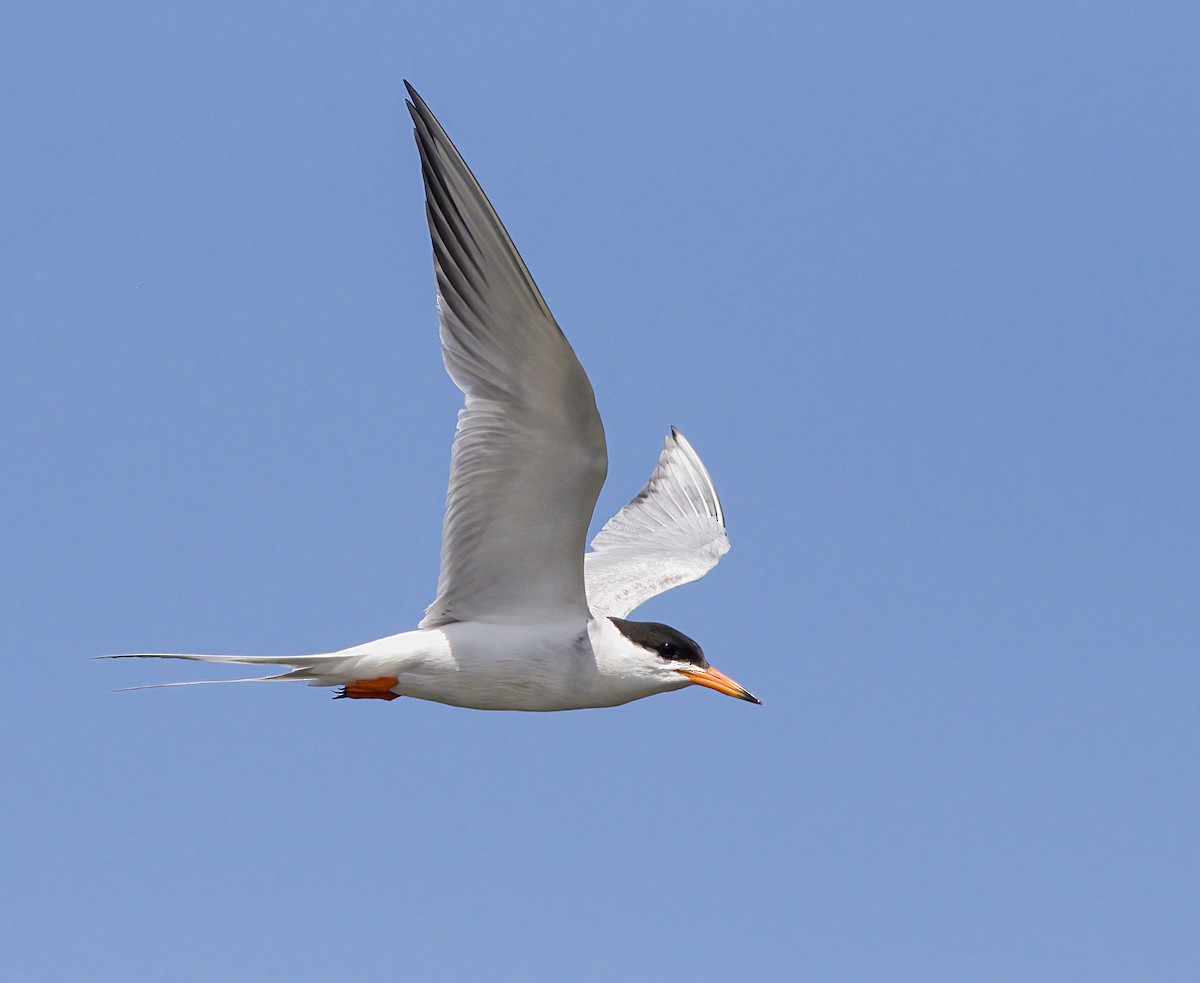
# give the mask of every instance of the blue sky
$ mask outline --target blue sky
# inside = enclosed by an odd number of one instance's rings
[[[1,638],[9,674],[2,733],[5,787],[2,959],[13,979],[172,980],[1194,980],[1200,970],[1199,902],[1200,370],[1198,16],[1194,4],[416,4],[15,4],[0,30],[0,231]],[[189,666],[89,661],[95,654],[150,649],[279,653],[329,650],[412,627],[433,595],[449,448],[459,396],[441,369],[418,161],[402,99],[404,77],[423,93],[488,191],[595,384],[612,460],[595,527],[640,488],[672,423],[690,438],[716,478],[734,548],[711,576],[640,609],[698,639],[714,663],[765,700],[761,709],[695,688],[608,711],[547,715],[485,714],[411,701],[356,703],[298,686],[229,686],[114,694],[115,687],[197,676]]]

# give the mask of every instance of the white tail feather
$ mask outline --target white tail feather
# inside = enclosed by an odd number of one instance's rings
[[[290,671],[272,676],[235,679],[214,679],[150,684],[121,688],[118,692],[203,684],[281,681],[307,681],[314,686],[335,686],[339,680],[327,678],[321,669],[335,669],[335,663],[345,663],[345,656],[331,653],[301,656],[255,656],[166,653],[130,653],[96,657],[106,659],[136,658],[141,659],[172,659],[221,664],[278,665],[288,666]]]
[[[287,665],[293,668],[312,668],[325,661],[340,657],[335,654],[323,654],[300,656],[263,656],[163,653],[128,653],[103,656],[97,657],[103,659],[148,658],[184,660],[226,664],[268,665]]]
[[[264,677],[255,677],[236,679],[215,679],[171,682],[152,684],[146,684],[128,687],[119,688],[114,692],[129,692],[150,689],[220,683],[236,683],[282,681],[302,681],[300,677],[296,677],[288,674],[278,676]]]

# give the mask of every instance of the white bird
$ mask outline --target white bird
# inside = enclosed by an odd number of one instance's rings
[[[585,555],[587,529],[608,467],[605,438],[590,382],[485,194],[443,129],[415,90],[406,83],[421,161],[439,294],[440,334],[446,370],[466,396],[454,438],[437,595],[417,629],[331,653],[291,657],[147,653],[116,658],[162,658],[289,667],[289,672],[252,680],[205,680],[200,682],[303,680],[314,686],[339,687],[337,697],[388,699],[404,696],[477,709],[548,711],[611,706],[696,684],[751,702],[761,702],[711,665],[696,642],[663,624],[625,620],[627,615],[652,596],[703,576],[729,548],[723,512],[710,476],[691,446],[673,427],[646,487],[601,529]]]

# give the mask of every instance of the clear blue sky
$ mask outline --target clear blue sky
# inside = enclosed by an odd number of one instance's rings
[[[1200,15],[1195,4],[568,4],[10,3],[0,33],[0,405],[4,788],[1,961],[11,980],[441,980],[1192,981],[1200,977],[1200,509],[1200,110]],[[341,703],[307,687],[246,685],[114,694],[116,687],[205,674],[202,667],[89,661],[95,654],[150,649],[271,653],[330,650],[412,627],[433,595],[449,449],[459,397],[441,367],[419,171],[401,79],[420,89],[477,172],[594,382],[612,453],[596,527],[642,485],[671,423],[687,434],[711,468],[727,509],[733,550],[709,577],[641,609],[698,639],[714,663],[764,699],[761,709],[696,688],[612,710],[550,715],[485,714],[417,702]]]

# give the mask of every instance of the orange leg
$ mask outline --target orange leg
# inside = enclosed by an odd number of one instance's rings
[[[392,676],[373,679],[356,681],[340,688],[334,698],[373,699],[392,700],[398,698],[399,694],[391,692],[391,688],[397,685],[398,681],[397,677]]]

